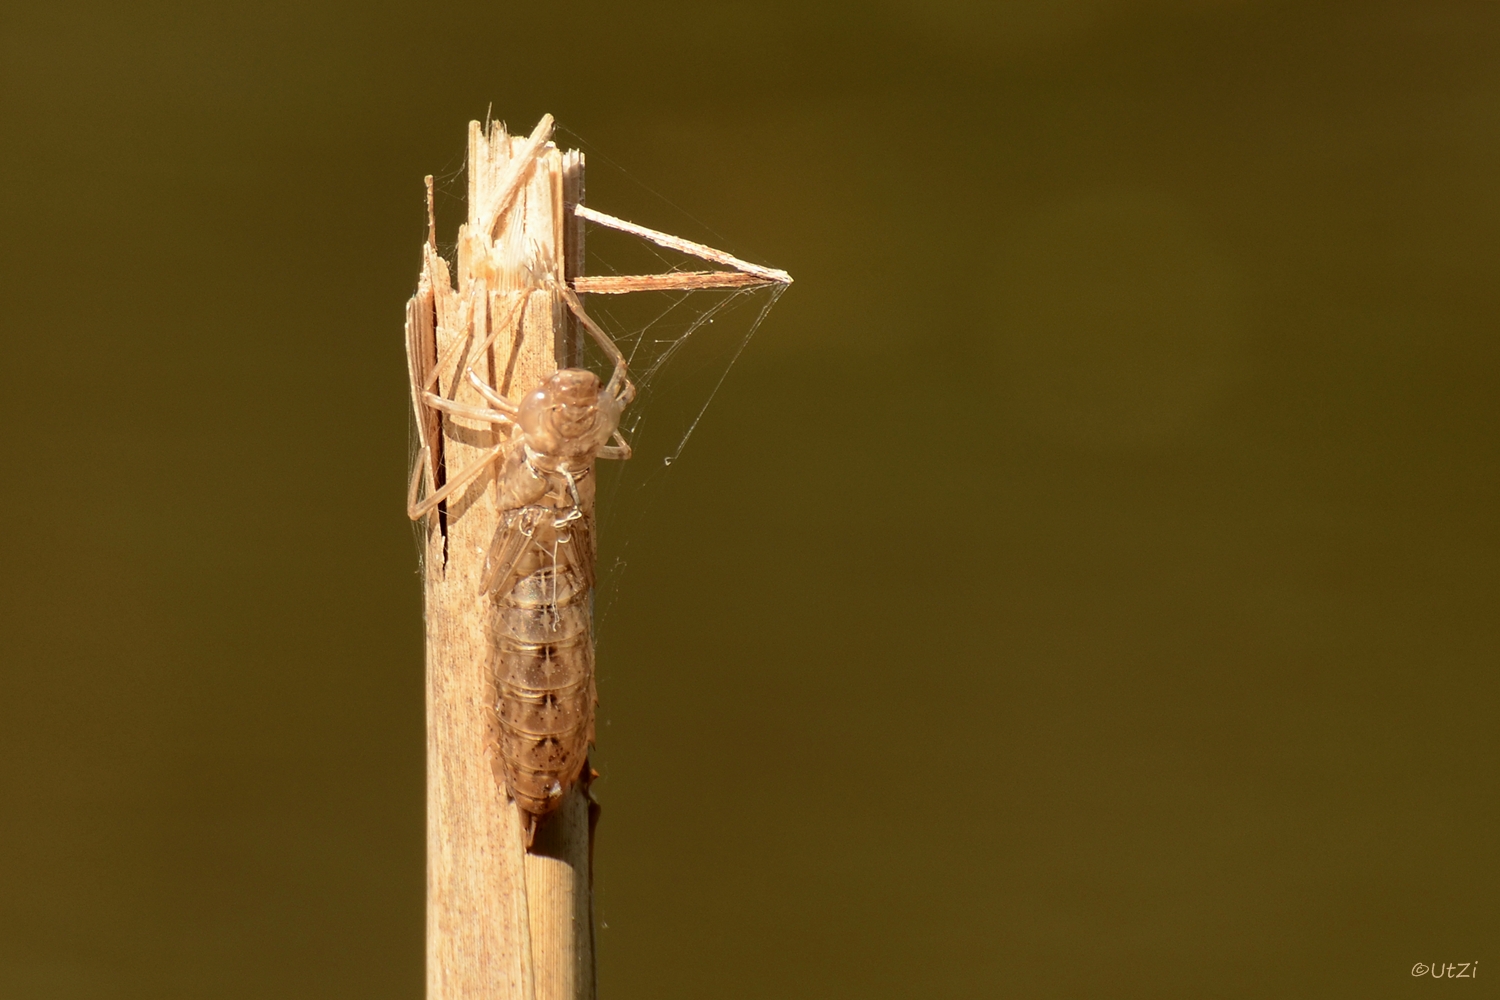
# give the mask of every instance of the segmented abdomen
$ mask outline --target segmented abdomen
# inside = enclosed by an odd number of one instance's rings
[[[499,727],[499,760],[510,793],[527,813],[543,817],[562,802],[563,794],[579,777],[594,738],[593,723],[595,695],[591,616],[592,552],[587,550],[588,531],[581,523],[571,532],[554,528],[550,521],[562,512],[545,508],[545,517],[528,517],[526,508],[504,512],[505,518],[525,518],[537,526],[530,563],[509,590],[495,594],[494,661]]]

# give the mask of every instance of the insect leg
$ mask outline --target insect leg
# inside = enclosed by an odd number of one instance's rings
[[[462,338],[455,341],[435,364],[422,382],[423,393],[432,392],[436,387],[441,373],[452,367],[467,368],[469,357],[482,355],[496,340],[500,332],[511,329],[524,314],[526,299],[524,295],[508,308],[501,322],[493,324],[488,336],[472,351],[474,336],[472,329]],[[457,379],[451,386],[450,398],[457,393]]]
[[[601,446],[596,453],[596,458],[619,460],[629,459],[632,455],[633,451],[630,445],[617,430],[613,433],[613,438],[618,444]]]
[[[407,498],[407,510],[410,520],[417,520],[426,513],[426,509],[419,510],[418,496],[423,482],[429,469],[430,447],[424,445],[421,449],[414,464],[409,482]]]
[[[560,285],[560,290],[566,304],[612,361],[615,368],[605,390],[612,396],[620,400],[622,406],[632,402],[636,389],[626,376],[627,366],[623,353],[613,341],[586,313],[581,302],[573,291]]]
[[[494,293],[498,295],[511,294],[513,299],[500,322],[492,322],[490,331],[485,339],[473,353],[474,358],[482,356],[495,343],[500,333],[518,328],[524,316],[529,294],[521,292],[519,293]]]
[[[429,392],[425,394],[424,400],[429,406],[454,415],[501,424],[514,424],[514,415],[501,412],[454,402]]]
[[[505,413],[513,415],[518,412],[518,407],[485,382],[470,367],[467,371],[468,378],[471,383],[490,404]]]
[[[441,373],[449,367],[462,352],[466,361],[468,348],[474,338],[471,330],[466,336],[455,341],[433,367],[423,382],[422,389],[424,393],[429,392],[436,388]],[[456,380],[453,386],[456,392]]]
[[[481,457],[435,492],[429,495],[419,503],[410,503],[413,498],[409,495],[408,516],[414,521],[434,509],[442,501],[457,491],[465,487],[475,479],[497,458],[504,453],[508,445],[500,444],[490,449]]]

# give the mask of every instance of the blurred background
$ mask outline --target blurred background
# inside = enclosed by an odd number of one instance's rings
[[[589,156],[589,204],[794,274],[677,463],[604,539],[607,560],[630,554],[602,626],[597,900],[603,998],[1408,996],[1414,963],[1498,963],[1496,898],[1500,379],[1500,6],[1485,2],[1266,3],[1249,0],[897,0],[868,4],[94,4],[63,1],[9,8],[0,20],[0,229],[4,320],[0,671],[0,999],[420,997],[423,983],[423,685],[417,550],[403,510],[409,410],[400,330],[425,228],[421,177],[437,173],[451,242],[468,120],[492,114],[524,132],[546,111]]]

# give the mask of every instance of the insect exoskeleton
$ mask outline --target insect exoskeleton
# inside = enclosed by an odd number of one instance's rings
[[[493,709],[498,722],[496,769],[512,799],[530,816],[528,838],[535,832],[537,820],[556,809],[583,772],[594,735],[594,681],[591,608],[595,556],[591,491],[579,491],[598,459],[628,459],[632,449],[618,432],[619,419],[636,394],[620,349],[587,315],[573,291],[562,288],[562,298],[613,364],[607,384],[585,368],[560,368],[515,404],[459,359],[455,368],[489,405],[475,406],[435,392],[440,365],[417,386],[422,403],[451,417],[482,421],[496,427],[501,440],[439,486],[429,446],[420,451],[408,490],[408,515],[415,519],[434,511],[442,501],[488,472],[495,474],[499,523],[485,559],[479,590],[492,600],[489,665],[496,691]],[[434,487],[425,498],[418,498],[423,481]]]
[[[521,401],[516,416],[520,445],[507,460],[500,482],[501,523],[486,567],[485,587],[496,603],[493,643],[499,729],[499,761],[509,793],[534,820],[555,810],[582,772],[593,737],[595,695],[591,619],[594,556],[591,515],[577,489],[617,427],[626,399],[602,391],[599,378],[585,369],[561,369]]]

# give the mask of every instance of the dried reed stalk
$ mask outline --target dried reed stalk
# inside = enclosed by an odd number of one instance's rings
[[[586,787],[574,786],[562,807],[544,822],[529,853],[524,846],[523,816],[493,771],[496,743],[495,686],[487,625],[492,615],[479,585],[485,554],[499,521],[491,473],[452,496],[424,522],[428,746],[427,1000],[586,1000],[595,996],[589,864],[589,805]],[[557,286],[576,271],[581,231],[570,213],[582,192],[583,157],[550,144],[550,115],[526,138],[508,136],[502,126],[469,126],[469,216],[459,235],[455,284],[429,238],[417,293],[408,306],[408,349],[429,491],[441,485],[446,474],[466,468],[499,443],[499,431],[488,425],[443,414],[419,403],[421,386],[461,403],[485,405],[463,373],[469,367],[515,402],[561,365],[573,364],[576,339]]]

